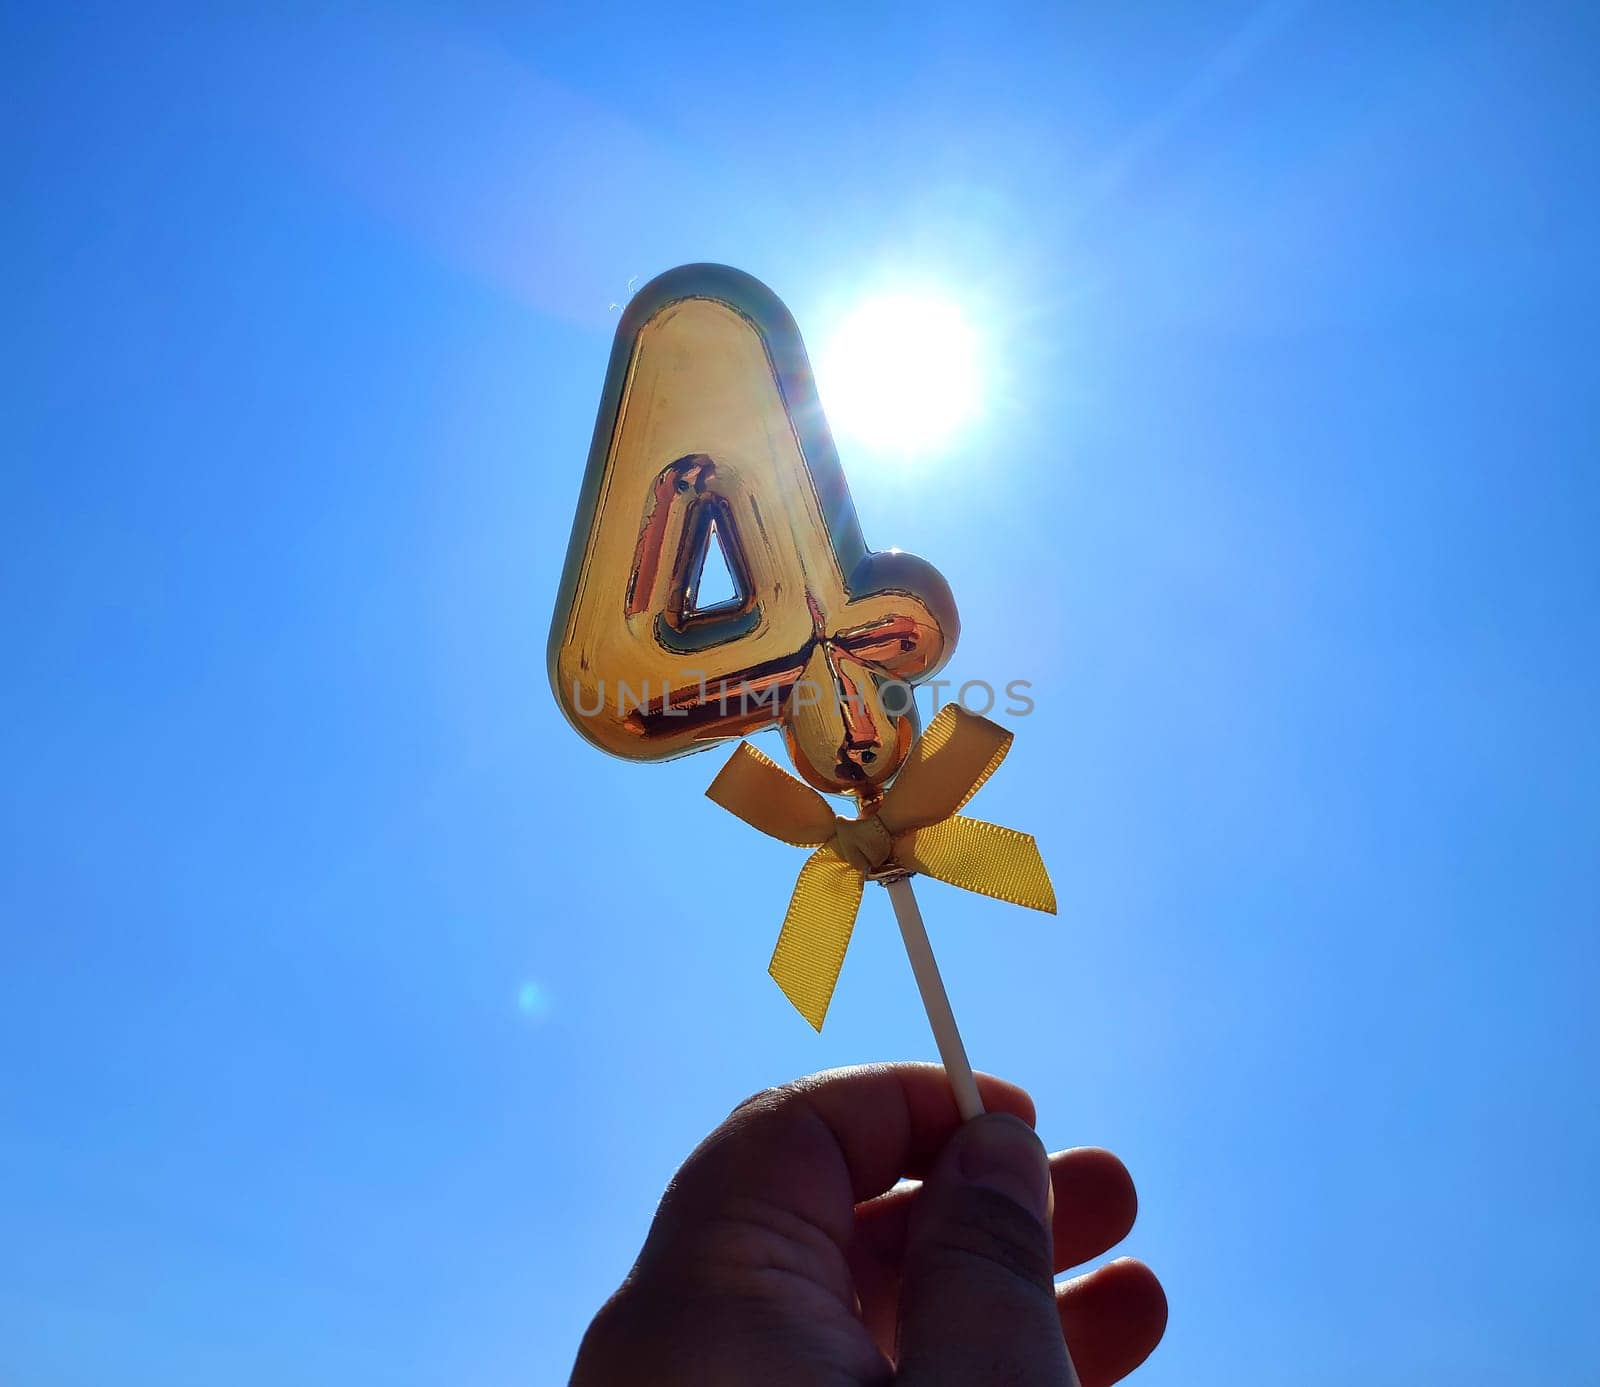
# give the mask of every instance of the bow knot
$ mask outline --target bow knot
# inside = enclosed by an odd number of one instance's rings
[[[991,721],[949,704],[928,726],[874,813],[854,820],[836,816],[821,795],[785,772],[748,743],[742,743],[708,789],[709,797],[759,830],[792,845],[813,848],[798,878],[769,970],[789,999],[818,1030],[822,1026],[853,928],[865,881],[890,867],[922,873],[962,888],[1053,914],[1057,906],[1049,877],[1031,835],[962,816],[958,812],[1000,764],[1009,750],[1012,735]]]
[[[892,860],[895,839],[878,813],[865,817],[852,819],[837,817],[835,821],[835,832],[833,840],[841,857],[854,869],[869,877],[880,871]]]

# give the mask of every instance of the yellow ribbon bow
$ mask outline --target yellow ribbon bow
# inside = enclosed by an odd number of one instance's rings
[[[873,812],[852,820],[836,816],[823,796],[783,770],[749,743],[742,743],[708,789],[708,797],[764,833],[792,845],[816,847],[800,872],[769,968],[785,995],[818,1031],[822,1027],[849,942],[866,880],[900,872],[925,874],[956,886],[1054,915],[1056,906],[1053,888],[1032,835],[958,815],[1008,753],[1013,736],[992,721],[947,704],[912,747],[908,759]]]

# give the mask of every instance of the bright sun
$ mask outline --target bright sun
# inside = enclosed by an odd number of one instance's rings
[[[866,299],[844,318],[817,358],[816,373],[823,406],[835,435],[877,450],[908,455],[929,453],[948,441],[977,414],[982,391],[979,340],[966,316],[954,302],[928,295],[900,293]]]

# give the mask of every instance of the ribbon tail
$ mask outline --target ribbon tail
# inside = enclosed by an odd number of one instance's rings
[[[821,1030],[850,939],[863,892],[863,874],[840,858],[830,845],[813,852],[800,872],[768,971],[791,1002],[817,1031]]]
[[[895,860],[909,870],[920,872],[955,886],[1046,913],[1056,914],[1056,900],[1053,887],[1032,835],[971,818],[956,816],[925,828],[916,829],[895,840]]]

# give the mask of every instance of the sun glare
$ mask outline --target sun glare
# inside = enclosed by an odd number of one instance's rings
[[[979,339],[965,314],[957,304],[928,294],[886,294],[863,301],[844,318],[817,358],[816,373],[822,404],[837,439],[907,456],[926,455],[950,441],[978,412],[982,390]]]

